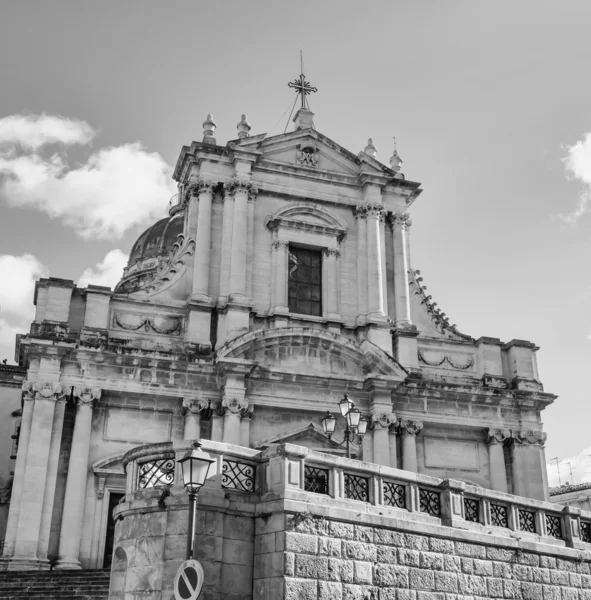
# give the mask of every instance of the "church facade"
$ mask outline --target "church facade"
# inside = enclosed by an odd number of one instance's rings
[[[216,143],[214,120],[208,115],[202,140],[182,148],[174,174],[180,193],[170,202],[169,216],[150,227],[135,243],[121,281],[114,290],[97,286],[77,287],[72,281],[54,278],[39,280],[35,292],[36,317],[28,334],[20,337],[18,351],[26,371],[18,445],[0,569],[100,568],[111,564],[115,526],[112,512],[129,491],[126,453],[140,445],[198,439],[258,450],[286,443],[342,457],[343,418],[331,440],[323,432],[321,420],[346,393],[369,423],[366,435],[352,443],[352,456],[363,462],[540,500],[548,499],[541,414],[556,397],[543,391],[536,368],[536,346],[529,341],[465,336],[436,306],[410,256],[411,206],[421,192],[420,184],[405,179],[396,150],[388,167],[378,161],[371,139],[362,153],[351,153],[315,129],[312,114],[304,105],[296,114],[294,131],[276,136],[252,135],[245,116],[238,124],[237,138],[223,146]]]

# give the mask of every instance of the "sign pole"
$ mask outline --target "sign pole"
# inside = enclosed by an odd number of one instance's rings
[[[195,518],[196,500],[197,494],[190,492],[189,495],[189,505],[188,528],[187,537],[186,560],[190,560],[193,559],[193,546],[195,534]]]

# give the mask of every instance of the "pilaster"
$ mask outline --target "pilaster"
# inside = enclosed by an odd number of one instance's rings
[[[325,305],[324,309],[326,318],[330,321],[340,321],[341,317],[339,313],[339,290],[340,288],[338,280],[340,252],[335,249],[323,249],[323,270],[326,274],[326,284]]]
[[[210,306],[211,302],[209,291],[210,258],[211,250],[211,225],[213,192],[215,183],[211,181],[197,180],[191,184],[190,191],[192,196],[191,201],[198,203],[197,223],[193,269],[193,282],[191,298],[193,303],[200,302]]]
[[[52,441],[52,433],[54,433],[54,416],[56,403],[64,394],[60,383],[49,381],[27,381],[23,386],[28,393],[34,395],[34,402],[24,475],[20,497],[20,508],[13,555],[8,568],[14,570],[50,568],[46,557],[38,556],[38,549],[44,512],[51,511],[53,503],[52,497],[50,507],[46,506],[45,496],[48,485],[51,490],[51,481],[48,482],[48,473],[53,480],[53,490],[49,491],[52,496],[55,488],[56,457],[51,454],[52,447],[55,452],[61,438],[61,425],[60,429],[60,439]],[[47,472],[51,466],[52,474]],[[45,519],[52,517],[45,514]]]
[[[272,282],[272,312],[285,314],[289,312],[288,303],[288,284],[287,280],[288,268],[288,256],[289,242],[277,239],[272,242]]]
[[[372,413],[371,418],[372,440],[372,446],[373,462],[382,465],[396,467],[396,463],[391,464],[392,452],[390,445],[391,437],[390,432],[391,428],[396,422],[396,415],[388,411],[389,412]],[[396,458],[396,452],[394,448],[394,458]]]
[[[489,462],[491,487],[493,490],[508,493],[506,468],[503,448],[503,444],[510,438],[510,433],[506,430],[494,428],[489,428],[486,432],[487,441],[489,452]]]
[[[367,207],[364,205],[358,205],[354,210],[357,226],[357,295],[358,311],[357,320],[358,324],[363,324],[366,322],[368,310],[367,301],[368,276],[367,269]]]
[[[545,468],[544,445],[547,437],[546,433],[539,430],[511,430],[511,456],[513,480],[513,494],[546,501],[548,493],[545,474]]]

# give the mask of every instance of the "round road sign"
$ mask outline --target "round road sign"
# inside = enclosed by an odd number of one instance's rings
[[[203,585],[203,569],[200,563],[196,560],[186,560],[179,568],[175,576],[174,583],[174,594],[175,600],[197,600]]]

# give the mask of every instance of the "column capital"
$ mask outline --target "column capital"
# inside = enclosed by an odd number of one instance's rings
[[[22,384],[23,398],[25,401],[30,400],[38,400],[57,401],[61,399],[65,396],[62,385],[56,382],[45,381],[41,380],[37,381],[33,381],[27,380]]]
[[[393,228],[396,226],[404,230],[408,230],[412,223],[409,213],[389,213],[386,220],[388,225]]]
[[[385,412],[383,413],[375,413],[370,416],[371,424],[373,429],[377,428],[378,426],[385,429],[389,429],[396,424],[397,420],[395,413],[389,413]]]
[[[94,388],[81,386],[74,388],[73,395],[76,400],[77,406],[93,406],[96,401],[100,400],[102,392],[101,388]]]
[[[272,242],[272,246],[273,250],[278,250],[287,249],[289,245],[289,241],[279,240],[275,240]]]
[[[191,195],[196,196],[205,193],[213,194],[213,190],[217,183],[213,181],[199,178],[191,180],[188,185],[188,190]]]
[[[367,216],[368,208],[366,204],[358,204],[360,205],[356,205],[353,209],[354,215],[358,220],[361,219],[367,219]]]
[[[510,436],[515,445],[522,446],[531,446],[536,445],[542,447],[544,447],[547,438],[547,434],[545,432],[538,430],[510,430]]]
[[[337,259],[340,258],[340,251],[336,249],[326,248],[325,247],[322,251],[323,255],[328,258],[333,257]]]
[[[185,397],[182,402],[183,412],[185,413],[189,412],[193,414],[197,414],[202,412],[208,409],[210,405],[210,402],[204,399]]]
[[[379,204],[367,204],[367,218],[382,220],[384,219],[385,214],[383,205]]]
[[[502,444],[507,441],[511,437],[509,431],[504,429],[496,428],[488,428],[486,431],[486,440],[487,444],[491,445],[498,444]]]
[[[416,436],[421,432],[424,426],[422,422],[417,420],[404,419],[400,419],[399,426],[399,433],[402,435]]]
[[[240,411],[240,414],[241,420],[250,420],[254,411],[254,406],[250,405],[247,402],[247,406]]]
[[[235,179],[230,183],[224,184],[224,190],[225,194],[232,196],[236,196],[238,194],[242,194],[247,196],[249,200],[254,200],[258,193],[258,188],[249,181],[239,179]]]
[[[221,408],[223,412],[228,412],[232,414],[236,414],[240,413],[248,408],[248,402],[243,398],[237,396],[229,395],[224,394],[221,404]]]

